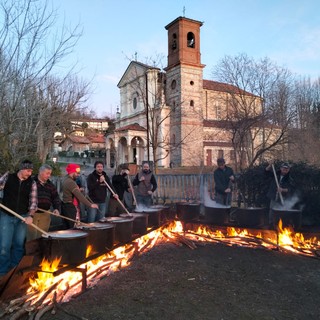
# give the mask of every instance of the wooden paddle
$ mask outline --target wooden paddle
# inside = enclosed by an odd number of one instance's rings
[[[64,219],[77,223],[84,224],[82,225],[90,226],[89,224],[81,222],[82,221],[78,221],[74,219],[61,215],[57,215],[50,211],[38,208],[36,209],[39,211],[41,211],[52,215],[57,216]]]
[[[272,166],[272,167],[275,180],[277,188],[279,189],[280,187],[276,173],[276,171],[273,163]],[[284,202],[283,197],[281,193],[281,192],[278,191],[279,197],[282,205],[284,205]]]
[[[116,198],[115,198],[123,208],[129,216],[132,216],[127,209],[120,199],[118,197]],[[103,181],[108,188],[114,197],[116,194],[108,183],[105,180]]]
[[[1,207],[5,210],[12,214],[18,218],[23,221],[25,221],[25,218],[23,217],[19,214],[7,207],[0,203],[0,207]],[[40,228],[36,225],[32,223],[29,225],[41,232],[45,237],[49,237],[49,233],[48,233]]]

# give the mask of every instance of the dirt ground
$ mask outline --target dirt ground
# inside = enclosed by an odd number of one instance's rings
[[[161,244],[133,261],[130,266],[103,279],[94,287],[62,306],[64,310],[58,310],[55,316],[49,313],[40,319],[52,320],[87,319],[91,320],[100,319],[128,320],[163,319],[226,320],[257,319],[261,320],[282,319],[298,320],[305,319],[320,319],[320,298],[320,260],[276,251],[238,247],[231,247],[220,244],[208,244],[192,250],[186,246],[180,247],[173,244]]]

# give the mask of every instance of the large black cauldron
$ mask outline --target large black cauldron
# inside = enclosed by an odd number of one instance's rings
[[[266,208],[249,207],[247,208],[241,208],[231,209],[234,210],[233,216],[236,221],[238,226],[243,227],[255,227],[259,226],[264,225],[265,222]]]
[[[42,253],[43,257],[52,262],[55,258],[61,258],[60,264],[65,264],[76,265],[80,264],[85,260],[86,256],[87,241],[88,233],[83,231],[77,230],[59,230],[61,231],[49,232],[49,238],[42,237],[40,243],[40,249]]]
[[[114,244],[115,236],[115,225],[108,223],[101,223],[97,222],[95,223],[90,223],[85,225],[81,225],[76,229],[81,229],[88,233],[87,246],[91,245],[91,253],[104,253],[112,249]]]
[[[289,210],[285,209],[272,209],[274,217],[274,226],[277,227],[281,218],[282,222],[282,226],[285,227],[292,227],[296,230],[300,228],[301,226],[302,215],[302,211],[300,210],[293,209]]]
[[[205,206],[205,219],[206,223],[216,224],[217,225],[224,225],[229,223],[230,207],[209,207]]]
[[[182,221],[191,221],[198,220],[200,215],[200,203],[198,202],[177,202],[176,205],[177,218]]]
[[[147,232],[148,222],[148,214],[142,213],[131,213],[130,212],[130,216],[128,214],[120,214],[120,217],[126,218],[130,217],[131,216],[133,219],[133,234],[137,234],[142,235],[146,233]]]
[[[109,218],[104,218],[99,221],[102,222],[106,222],[111,223],[115,225],[115,240],[121,243],[127,243],[131,241],[132,240],[133,228],[133,218],[113,217],[107,217]]]

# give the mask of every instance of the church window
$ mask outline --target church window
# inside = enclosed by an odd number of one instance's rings
[[[138,105],[138,94],[139,93],[135,92],[132,97],[132,106],[134,110],[137,109]]]
[[[193,107],[194,107],[194,100],[190,100],[190,106]]]
[[[176,40],[177,37],[175,33],[173,34],[172,45],[172,50],[175,50],[177,47],[177,38]]]
[[[188,32],[187,37],[187,46],[191,48],[195,48],[195,38],[193,33],[192,32]]]
[[[172,80],[171,84],[171,88],[173,91],[176,87],[176,80]]]
[[[218,149],[218,158],[224,158],[224,150],[220,149],[219,151]]]
[[[215,105],[216,117],[217,120],[221,120],[221,106],[218,101],[217,103],[216,101]]]
[[[173,101],[172,106],[172,111],[175,112],[176,108],[176,103],[177,102]]]
[[[190,81],[190,85],[193,86],[194,85],[194,81]]]

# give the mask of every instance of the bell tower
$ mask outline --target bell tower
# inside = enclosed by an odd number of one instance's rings
[[[202,22],[183,17],[179,17],[164,27],[168,32],[168,64],[166,68],[166,104],[171,107],[171,115],[170,119],[171,125],[170,129],[172,150],[171,155],[171,161],[180,166],[199,166],[203,164],[203,118],[202,113],[203,69],[205,65],[201,64],[200,41],[200,29]]]

